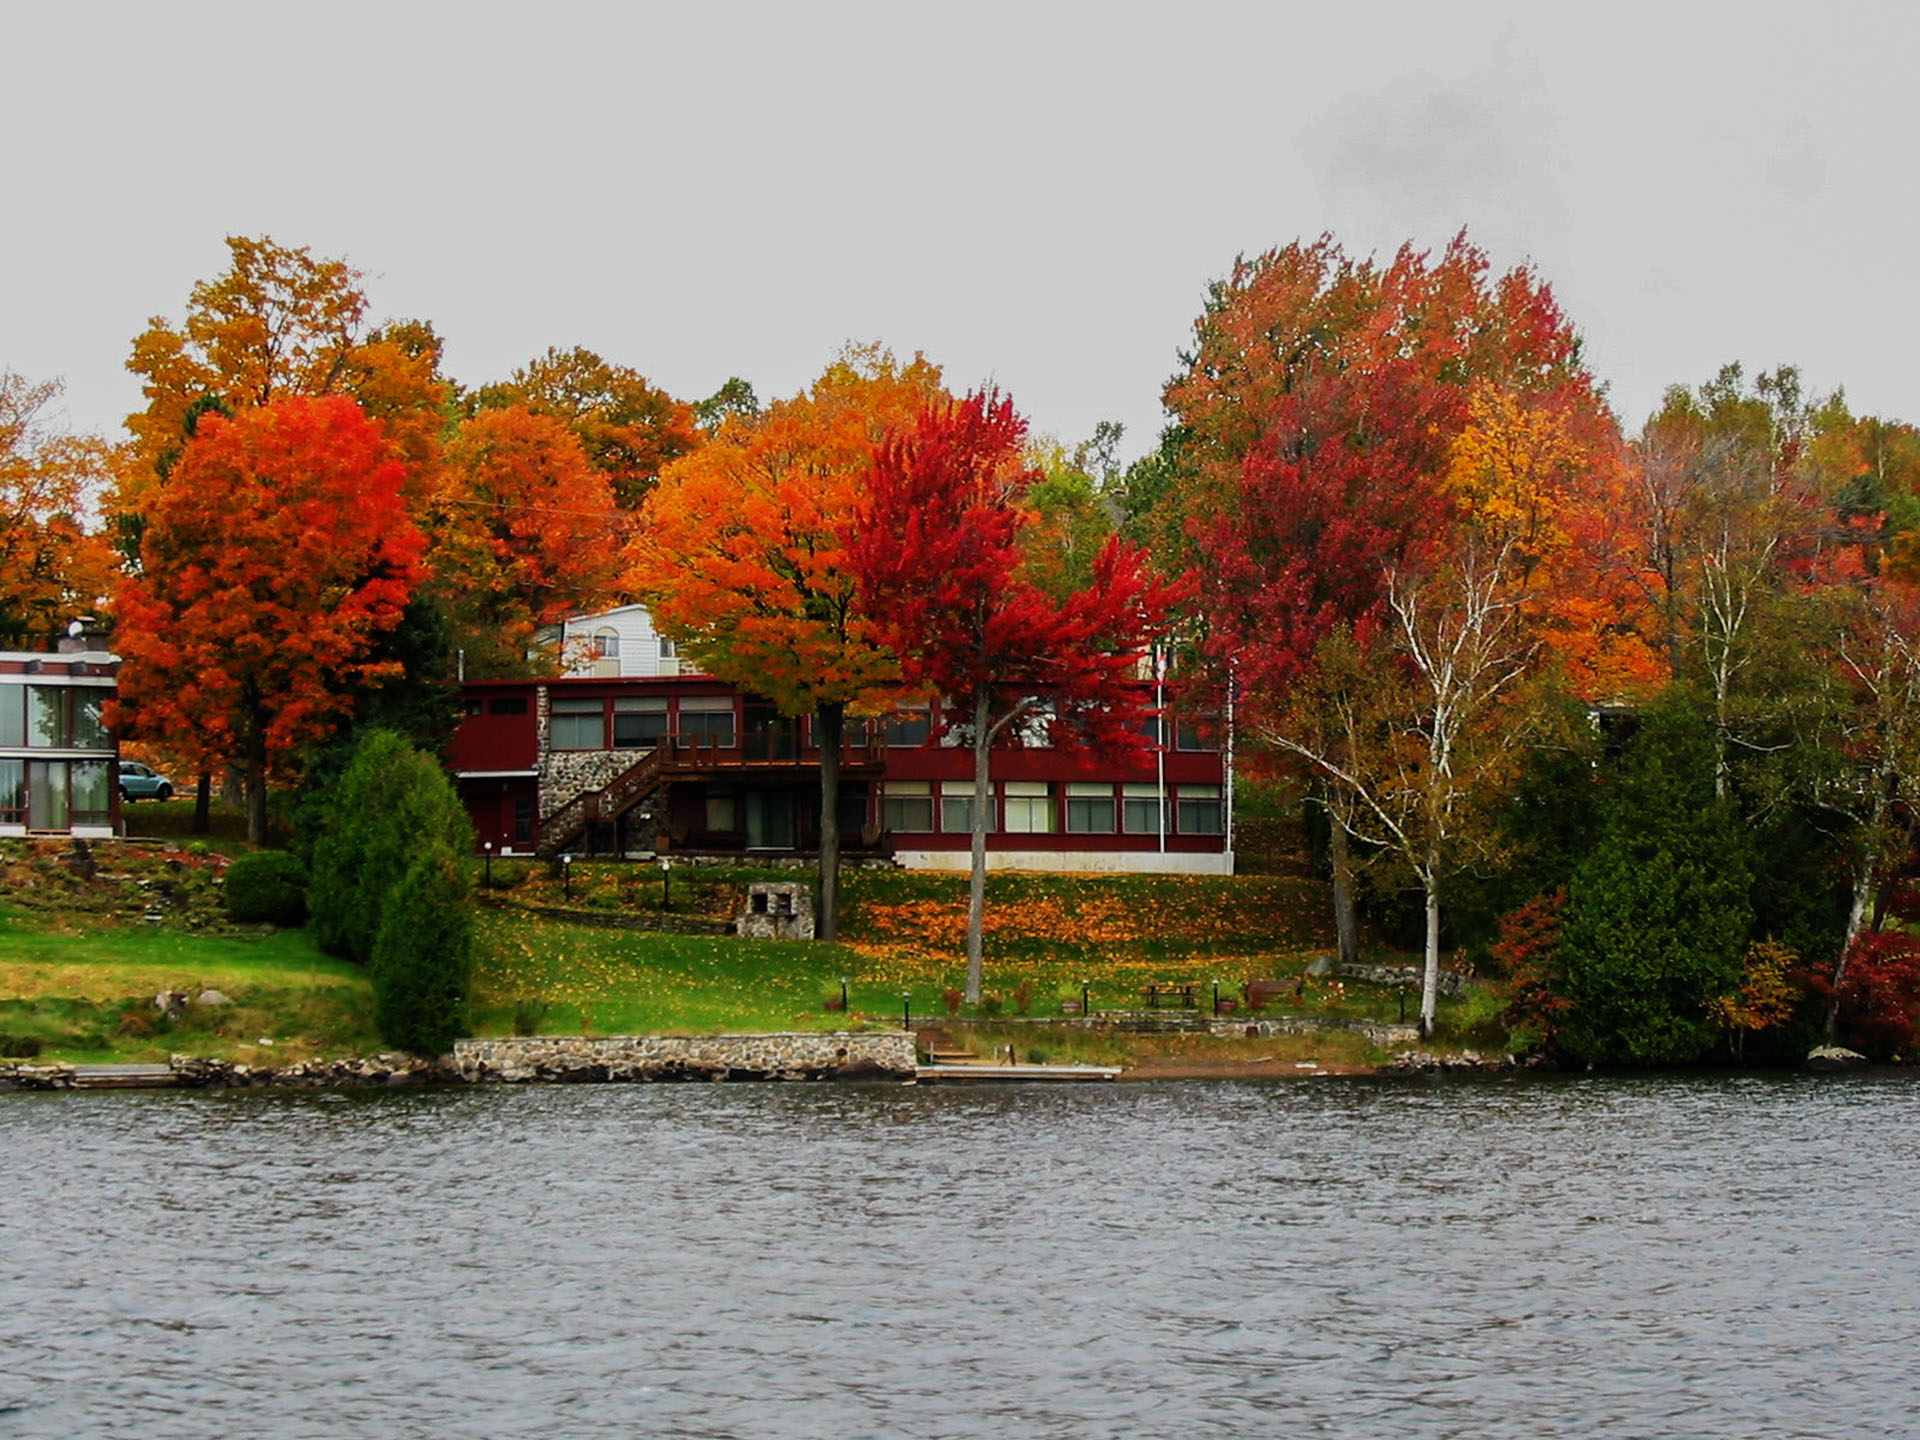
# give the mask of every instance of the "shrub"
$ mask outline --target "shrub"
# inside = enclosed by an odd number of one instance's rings
[[[942,1002],[949,1016],[957,1015],[964,998],[963,992],[959,989],[954,987],[948,987],[942,993]]]
[[[296,857],[285,851],[259,851],[240,856],[227,868],[225,884],[225,900],[229,918],[239,924],[269,923],[286,928],[302,925],[307,916],[306,872]]]
[[[43,1041],[38,1037],[29,1035],[0,1032],[0,1058],[13,1059],[31,1059],[40,1055]]]
[[[473,966],[473,921],[465,871],[445,845],[433,845],[415,859],[387,900],[370,962],[376,1028],[388,1043],[422,1055],[442,1055],[467,1027],[467,1001]]]
[[[1031,981],[1022,979],[1016,986],[1013,993],[1013,1001],[1016,1013],[1023,1016],[1028,1014],[1035,994],[1035,987]]]
[[[315,939],[326,952],[368,963],[380,931],[388,896],[417,858],[438,849],[462,858],[473,851],[472,828],[447,776],[436,761],[411,747],[396,733],[374,730],[358,742],[344,774],[328,796],[323,830],[315,844],[308,899]]]

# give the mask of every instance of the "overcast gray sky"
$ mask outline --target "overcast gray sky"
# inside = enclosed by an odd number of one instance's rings
[[[1107,417],[1127,424],[1126,455],[1149,448],[1160,425],[1159,394],[1212,280],[1245,254],[1331,230],[1353,253],[1441,243],[1462,224],[1501,266],[1531,260],[1555,288],[1625,421],[1636,426],[1669,382],[1705,380],[1722,362],[1798,363],[1816,391],[1844,385],[1856,410],[1920,420],[1920,295],[1906,276],[1915,236],[1916,10],[1905,4],[1457,3],[977,3],[485,4],[9,4],[0,79],[7,213],[0,238],[0,368],[67,381],[66,413],[76,428],[114,428],[140,397],[123,361],[148,316],[180,317],[191,285],[223,268],[227,233],[264,234],[364,268],[375,317],[427,317],[448,340],[447,369],[469,385],[501,377],[550,346],[585,345],[692,400],[740,373],[767,399],[800,389],[847,338],[927,351],[957,386],[996,380],[1040,429],[1072,442]]]

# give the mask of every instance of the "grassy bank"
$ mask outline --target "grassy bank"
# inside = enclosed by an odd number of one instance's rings
[[[681,865],[665,883],[655,868],[583,861],[566,881],[544,865],[495,863],[490,905],[479,910],[472,1022],[475,1034],[753,1031],[898,1025],[904,1010],[997,1049],[993,1023],[1076,1015],[1084,992],[1094,1010],[1139,1008],[1147,984],[1195,984],[1205,1006],[1216,982],[1227,999],[1253,978],[1288,981],[1276,1014],[1394,1018],[1399,997],[1382,989],[1306,976],[1307,962],[1325,949],[1322,891],[1303,878],[994,875],[989,885],[985,998],[976,1008],[958,1002],[965,971],[965,877],[867,870],[847,875],[841,943],[768,941],[587,926],[539,912],[556,908],[596,916],[659,912],[721,920],[737,914],[750,880],[795,874]],[[319,954],[303,932],[240,932],[208,918],[218,887],[218,858],[132,846],[96,848],[99,874],[82,874],[58,847],[12,854],[0,917],[0,1033],[39,1039],[44,1057],[84,1061],[157,1059],[177,1050],[263,1064],[376,1051],[365,972]],[[1243,1059],[1279,1064],[1319,1055],[1362,1064],[1346,1036],[1260,1043]],[[1121,1041],[1059,1026],[1039,1045],[1044,1058],[1111,1063]],[[236,1002],[164,1019],[152,1004],[156,992],[214,989]],[[1193,1041],[1124,1042],[1133,1056]],[[172,906],[156,922],[141,913],[163,892]]]

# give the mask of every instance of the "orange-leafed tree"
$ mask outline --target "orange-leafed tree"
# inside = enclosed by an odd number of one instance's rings
[[[558,420],[517,406],[481,412],[462,422],[446,449],[440,484],[431,506],[431,568],[445,608],[454,624],[470,678],[496,678],[526,673],[536,630],[607,599],[621,572],[625,518],[617,511],[605,476],[591,465],[572,432]]]
[[[917,354],[904,365],[880,346],[850,348],[805,392],[755,415],[730,417],[702,448],[667,468],[642,511],[627,582],[649,607],[656,625],[707,671],[769,698],[788,716],[812,715],[821,762],[819,935],[830,940],[837,934],[840,762],[847,714],[882,711],[899,695],[899,665],[877,634],[875,618],[845,561],[846,530],[862,506],[874,448],[894,428],[908,423],[930,399],[943,397],[939,368]]]
[[[1021,499],[1037,475],[1024,462],[1025,427],[1008,400],[988,392],[925,407],[912,427],[887,440],[874,461],[868,500],[847,553],[883,642],[899,656],[909,685],[944,698],[949,724],[969,738],[975,762],[966,998],[977,1004],[983,979],[985,843],[991,800],[990,751],[1029,721],[1045,724],[1051,745],[1088,748],[1116,759],[1138,755],[1151,700],[1135,680],[1146,652],[1184,591],[1153,576],[1143,551],[1111,538],[1095,560],[1088,585],[1058,598],[1027,577],[1020,532],[1035,520]]]
[[[619,506],[637,509],[665,466],[698,447],[701,435],[693,407],[657,387],[632,368],[610,363],[591,350],[578,347],[564,351],[552,348],[500,385],[484,387],[477,396],[482,407],[523,406],[535,413],[560,420],[574,432],[591,463],[605,475]]]
[[[452,388],[439,373],[440,341],[423,322],[397,322],[368,333],[364,275],[344,260],[314,256],[306,247],[280,245],[269,237],[229,236],[229,267],[216,278],[195,283],[181,324],[156,316],[135,340],[126,367],[141,377],[146,406],[127,420],[140,461],[123,478],[117,509],[128,516],[142,513],[192,435],[192,416],[210,403],[229,414],[295,395],[349,394],[385,429],[403,461],[424,476],[445,420]]]
[[[422,538],[403,512],[402,471],[379,428],[345,397],[291,397],[225,416],[205,415],[151,509],[136,569],[115,593],[116,645],[123,658],[116,725],[203,761],[238,764],[246,777],[249,839],[266,840],[266,778],[332,731],[350,709],[356,688],[382,679],[372,651],[379,636],[397,623],[418,577]]]
[[[78,611],[90,609],[107,588],[115,557],[90,519],[110,470],[111,451],[98,439],[68,434],[46,421],[45,412],[61,392],[57,382],[34,382],[0,369],[0,645],[19,645],[53,638]]]

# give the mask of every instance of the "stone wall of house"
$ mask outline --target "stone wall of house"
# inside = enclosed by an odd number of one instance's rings
[[[553,752],[542,748],[537,766],[539,773],[539,813],[543,820],[583,792],[601,789],[649,754],[647,749],[590,750]]]
[[[871,1078],[912,1078],[915,1067],[915,1036],[902,1031],[695,1036],[549,1036],[457,1040],[452,1060],[462,1078],[473,1082],[714,1080]]]

